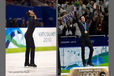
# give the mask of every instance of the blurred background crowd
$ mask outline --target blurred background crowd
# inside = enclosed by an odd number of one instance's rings
[[[28,19],[27,22],[24,17],[20,18],[9,18],[9,19],[8,23],[5,23],[9,25],[9,26],[6,25],[6,27],[11,27],[11,28],[14,27],[12,28],[19,27],[27,27],[29,23]],[[42,22],[39,23],[41,24],[39,25],[44,26],[44,23]],[[37,27],[38,27],[38,26],[37,25]]]
[[[90,21],[89,26],[90,24],[89,29],[89,34],[92,35],[103,35],[107,36],[108,34],[108,28],[109,24],[108,21],[109,23],[108,19],[109,15],[108,9],[109,1],[107,0],[58,0],[58,27],[59,35],[66,36],[70,36],[79,35],[77,36],[81,35],[79,28],[76,21],[75,20],[76,18],[74,14],[74,10],[78,15],[78,17],[85,16],[86,20],[88,20],[91,16],[92,13],[93,15]],[[96,8],[94,12],[94,9],[94,5],[96,5]]]
[[[56,0],[6,0],[6,3],[9,4],[15,5],[28,6],[49,6],[55,8],[56,8]]]
[[[23,27],[27,27],[27,26],[29,23],[29,21],[25,21],[25,18],[23,17],[19,19],[17,18],[9,18],[8,23],[5,24],[7,24],[6,27]],[[17,23],[17,21],[18,21],[18,22]],[[10,26],[8,26],[8,25],[9,25]]]

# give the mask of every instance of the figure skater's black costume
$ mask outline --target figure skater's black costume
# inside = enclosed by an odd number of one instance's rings
[[[29,16],[29,23],[27,31],[25,34],[26,46],[25,60],[25,66],[35,66],[36,68],[35,62],[34,64],[35,52],[35,46],[33,37],[33,33],[35,29],[36,26],[39,26],[39,21],[37,19],[33,19],[35,18],[31,16],[30,18]],[[29,54],[30,56],[30,64],[29,61]]]
[[[89,35],[89,23],[93,16],[94,12],[92,14],[89,19],[85,22],[83,22],[79,21],[79,19],[75,11],[76,21],[78,24],[79,29],[80,27],[81,35],[80,39],[81,41],[81,52],[82,58],[83,66],[86,66],[85,55],[85,46],[87,45],[88,46],[90,50],[89,57],[87,64],[91,66],[95,66],[92,64],[92,59],[93,51],[94,51],[92,43],[90,42]],[[84,32],[87,31],[87,33]],[[95,11],[95,10],[94,9],[94,11]],[[86,29],[85,30],[85,28],[86,28]]]

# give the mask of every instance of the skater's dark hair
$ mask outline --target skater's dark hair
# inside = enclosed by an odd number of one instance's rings
[[[78,18],[81,20],[82,16],[86,17],[83,15]]]

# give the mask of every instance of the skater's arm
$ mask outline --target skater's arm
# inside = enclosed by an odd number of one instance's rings
[[[80,24],[79,23],[79,18],[76,11],[75,10],[74,15],[76,18],[76,23]]]
[[[44,25],[40,22],[38,21],[40,20],[38,20],[36,15],[34,15],[34,22],[36,27],[42,26]]]

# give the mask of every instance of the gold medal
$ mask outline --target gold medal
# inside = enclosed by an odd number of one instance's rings
[[[86,34],[89,32],[85,31],[85,35]]]

